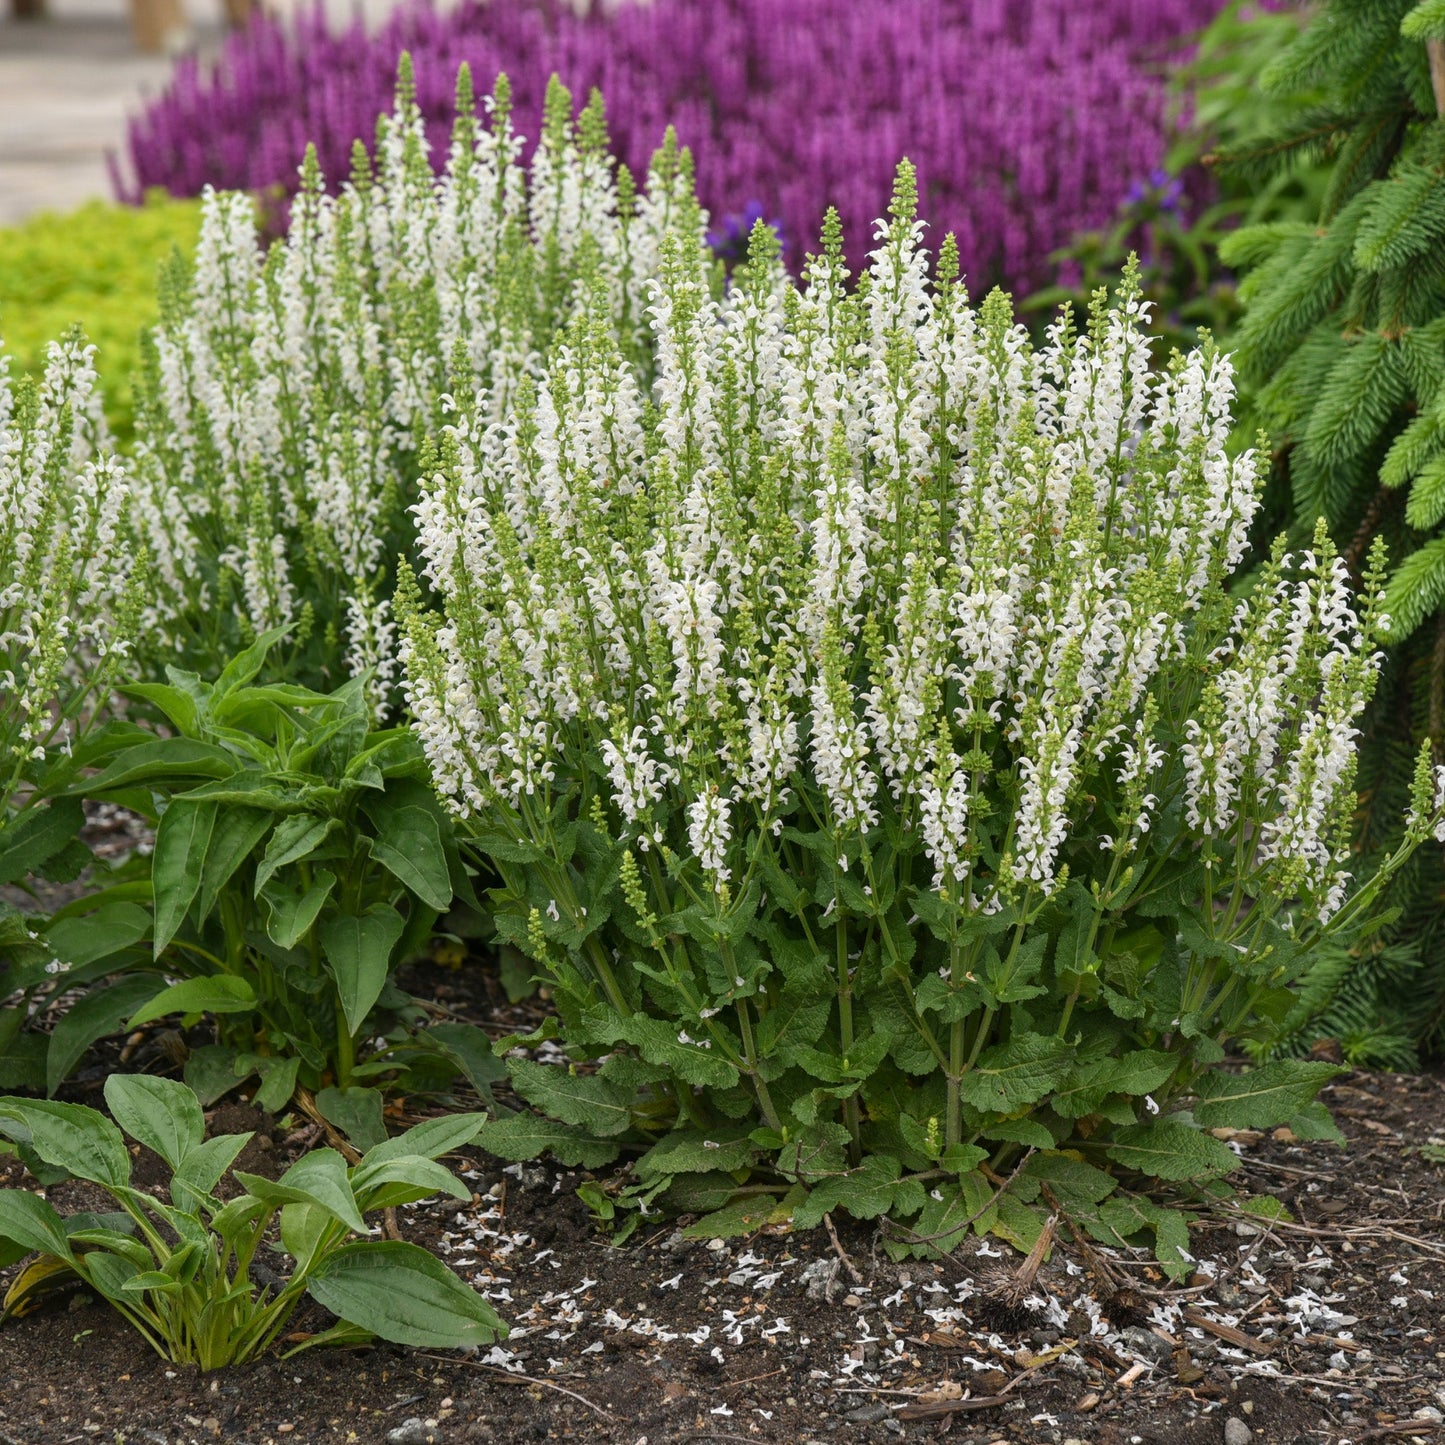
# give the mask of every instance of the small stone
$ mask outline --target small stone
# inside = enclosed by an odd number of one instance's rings
[[[290,1422],[283,1422],[277,1426],[278,1433],[285,1434],[294,1431],[294,1424]]]
[[[1412,1418],[1424,1421],[1440,1422],[1442,1418],[1442,1411],[1432,1406],[1426,1406],[1416,1410]]]
[[[725,1252],[727,1248],[727,1244],[725,1240],[718,1238],[707,1241],[707,1250],[717,1253]]]
[[[845,1413],[844,1418],[850,1422],[864,1424],[878,1424],[891,1416],[890,1408],[883,1404],[872,1404]]]
[[[1250,1445],[1252,1438],[1252,1433],[1247,1425],[1241,1420],[1236,1417],[1231,1417],[1225,1421],[1224,1432],[1224,1445]]]
[[[1252,1415],[1255,1407],[1253,1400],[1244,1400],[1241,1404],[1241,1410],[1246,1415]]]
[[[418,1417],[410,1417],[386,1435],[387,1445],[439,1445],[442,1437],[434,1423],[430,1424]]]
[[[853,1294],[849,1294],[844,1297],[843,1302],[846,1306],[855,1308],[861,1306],[862,1302],[860,1297]]]
[[[1163,1363],[1170,1358],[1171,1349],[1168,1343],[1161,1339],[1150,1330],[1140,1326],[1130,1326],[1123,1331],[1124,1337],[1137,1354],[1156,1363]]]

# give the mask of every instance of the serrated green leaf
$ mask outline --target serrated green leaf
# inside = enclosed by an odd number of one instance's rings
[[[1073,1055],[1072,1047],[1057,1039],[1039,1034],[1023,1034],[1002,1045],[997,1045],[984,1051],[973,1068],[960,1079],[959,1092],[965,1102],[980,1110],[1010,1114],[1036,1102],[1050,1092],[1065,1075]]]
[[[897,1160],[883,1155],[871,1155],[860,1165],[838,1176],[822,1180],[811,1189],[807,1198],[794,1209],[794,1224],[800,1228],[809,1228],[821,1222],[824,1215],[840,1207],[857,1219],[873,1219],[892,1209],[901,1169]]]
[[[614,1082],[598,1075],[577,1074],[562,1066],[537,1064],[529,1059],[509,1060],[509,1070],[517,1093],[549,1116],[564,1123],[580,1127],[600,1138],[613,1137],[626,1131],[632,1124],[632,1093]]]
[[[636,1162],[635,1169],[640,1178],[714,1171],[732,1172],[747,1167],[757,1157],[758,1149],[746,1137],[722,1139],[693,1130],[682,1130],[666,1136]]]
[[[1312,1102],[1324,1084],[1348,1070],[1328,1063],[1302,1060],[1279,1060],[1238,1075],[1211,1073],[1200,1077],[1193,1086],[1199,1101],[1193,1112],[1197,1123],[1203,1128],[1263,1129],[1280,1125]]]
[[[1169,1181],[1212,1178],[1228,1174],[1238,1165],[1238,1159],[1222,1142],[1178,1120],[1158,1120],[1149,1124],[1119,1130],[1107,1151],[1110,1158],[1142,1174]]]
[[[520,1113],[484,1122],[474,1139],[477,1146],[499,1158],[510,1161],[530,1160],[548,1153],[564,1166],[597,1169],[613,1161],[619,1153],[619,1146],[613,1142],[598,1139],[585,1131],[528,1113]]]

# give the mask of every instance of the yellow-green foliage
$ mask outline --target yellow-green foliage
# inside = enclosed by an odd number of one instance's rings
[[[128,438],[132,430],[131,377],[140,365],[139,333],[156,319],[156,271],[174,245],[189,255],[196,242],[201,217],[198,200],[173,200],[156,191],[142,208],[93,201],[70,213],[43,213],[15,227],[0,229],[0,332],[19,372],[42,370],[45,345],[78,321],[98,349],[96,364],[102,379],[108,420],[119,436]]]

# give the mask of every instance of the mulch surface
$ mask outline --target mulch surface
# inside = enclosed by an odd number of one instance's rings
[[[475,1152],[451,1160],[474,1190],[470,1205],[438,1200],[399,1211],[400,1234],[428,1246],[490,1297],[513,1330],[508,1341],[469,1356],[392,1347],[308,1353],[207,1375],[163,1363],[103,1305],[78,1293],[0,1329],[0,1445],[212,1445],[294,1445],[298,1442],[413,1445],[562,1440],[661,1445],[671,1442],[902,1442],[1187,1445],[1445,1440],[1445,1076],[1351,1075],[1324,1093],[1349,1142],[1346,1148],[1270,1134],[1234,1134],[1240,1194],[1274,1194],[1292,1219],[1267,1225],[1223,1206],[1191,1231],[1197,1274],[1173,1287],[1145,1255],[1058,1243],[1017,1304],[1000,1299],[1022,1262],[1000,1244],[974,1240],[946,1260],[891,1263],[874,1228],[840,1224],[837,1243],[823,1230],[718,1241],[684,1239],[676,1220],[648,1221],[620,1248],[599,1232],[574,1190],[588,1176],[543,1165],[502,1165]],[[318,1139],[315,1127],[287,1127],[233,1102],[211,1115],[212,1131],[259,1130],[240,1166],[273,1175]],[[462,975],[431,969],[411,987],[503,1030],[526,1021],[527,1008],[469,996]],[[48,1191],[61,1211],[104,1205],[78,1182]],[[92,1066],[73,1084],[71,1097],[97,1104],[103,1070]],[[32,1185],[19,1162],[0,1156],[0,1185]],[[161,1188],[162,1171],[139,1159],[136,1181]],[[327,1317],[307,1305],[292,1328],[319,1329]],[[141,1050],[127,1067],[161,1067]]]

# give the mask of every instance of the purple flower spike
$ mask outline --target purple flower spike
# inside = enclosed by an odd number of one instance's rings
[[[954,231],[970,287],[976,295],[994,282],[1025,292],[1048,280],[1047,256],[1080,231],[1105,225],[1132,177],[1150,176],[1149,191],[1160,192],[1165,107],[1159,61],[1216,13],[1222,0],[767,0],[653,0],[581,16],[559,0],[464,0],[445,16],[415,0],[369,37],[360,23],[333,35],[318,10],[288,26],[263,17],[230,38],[214,67],[182,60],[164,93],[131,122],[129,147],[137,194],[154,184],[184,196],[205,186],[294,191],[304,144],[315,141],[323,172],[334,186],[349,173],[352,142],[374,140],[376,113],[388,109],[399,52],[410,50],[435,162],[445,156],[456,70],[466,60],[483,93],[502,69],[512,79],[518,128],[535,140],[547,78],[555,71],[581,101],[594,86],[603,90],[615,152],[636,172],[643,170],[669,122],[694,153],[700,199],[715,218],[712,240],[719,256],[741,257],[753,219],[766,218],[789,239],[785,257],[795,269],[815,249],[825,207],[838,207],[855,272],[873,244],[872,223],[887,210],[895,164],[906,155],[916,167],[930,245]]]

